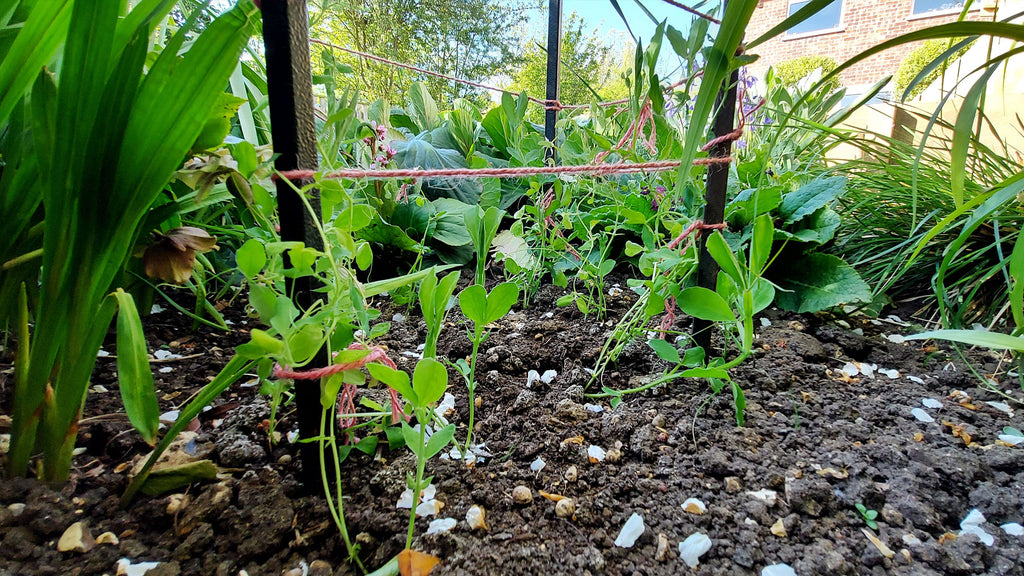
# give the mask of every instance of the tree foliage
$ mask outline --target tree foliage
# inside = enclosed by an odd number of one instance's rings
[[[565,104],[585,104],[595,100],[611,100],[625,97],[628,93],[622,75],[625,70],[626,50],[632,48],[632,44],[624,45],[621,51],[602,41],[595,30],[588,35],[584,33],[582,18],[574,11],[563,23],[560,92],[559,100]],[[518,92],[527,92],[530,96],[545,98],[547,53],[545,36],[530,38],[522,47],[522,61],[514,74],[509,89]],[[531,109],[531,118],[536,120],[540,112]]]
[[[311,35],[335,44],[460,78],[481,81],[510,69],[517,64],[518,29],[525,22],[528,8],[536,5],[535,0],[317,0],[310,3]],[[412,71],[364,59],[337,51],[336,60],[351,67],[353,72],[337,79],[341,89],[358,89],[364,100],[384,99],[393,103],[401,102],[413,81],[422,80],[439,102],[450,104],[455,98],[486,99],[481,90],[435,77],[425,77]]]

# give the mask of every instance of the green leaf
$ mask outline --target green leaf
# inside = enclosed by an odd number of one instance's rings
[[[453,440],[455,429],[455,424],[449,424],[434,433],[430,438],[427,443],[425,454],[425,458],[429,459],[433,457],[447,446]]]
[[[677,300],[677,304],[683,312],[693,317],[715,322],[735,322],[736,318],[728,304],[718,293],[703,287],[691,287],[682,291]]]
[[[736,285],[741,286],[745,283],[740,270],[740,265],[735,255],[719,231],[715,231],[707,240],[706,246],[709,253],[719,265],[723,271],[731,278]]]
[[[430,94],[425,84],[421,82],[415,82],[410,86],[409,95],[412,108],[410,116],[418,125],[421,131],[428,131],[437,128],[442,123],[436,102]]]
[[[952,341],[977,346],[1001,350],[1008,350],[1018,352],[1024,352],[1024,337],[994,332],[971,330],[935,330],[904,337],[908,340],[936,339]]]
[[[771,252],[774,238],[774,229],[771,217],[766,214],[760,216],[755,220],[751,245],[751,252],[750,269],[755,274],[760,274],[766,265]]]
[[[418,401],[417,406],[428,406],[439,400],[447,390],[448,380],[448,374],[443,364],[432,358],[424,358],[418,362],[413,375],[413,385]]]
[[[403,421],[401,424],[402,435],[406,445],[418,458],[425,459],[424,453],[425,449],[421,440],[420,432],[418,432],[407,423]],[[422,427],[423,423],[420,424]]]
[[[771,39],[788,30],[794,26],[806,20],[837,0],[811,0],[794,13],[772,28],[751,42],[747,44],[747,49],[749,50]]]
[[[50,60],[66,37],[74,3],[69,0],[51,0],[46,2],[22,3],[22,6],[35,6],[17,32],[16,38],[0,61],[0,125],[6,124],[9,116],[17,103],[32,84],[41,70]]]
[[[139,315],[132,296],[119,288],[114,294],[118,302],[117,331],[117,360],[118,382],[126,412],[131,423],[140,433],[145,441],[151,445],[155,444],[159,423],[159,407],[155,393],[152,373],[149,363],[145,336]]]
[[[407,400],[415,405],[419,405],[419,400],[417,395],[410,383],[409,375],[404,372],[397,370],[381,364],[373,363],[369,363],[366,367],[371,376],[398,392]]]
[[[791,224],[813,213],[837,199],[846,191],[846,178],[839,176],[820,178],[815,180],[795,191],[784,195],[779,211],[780,216],[784,219],[784,224]]]
[[[217,479],[218,467],[211,461],[206,459],[154,470],[150,473],[140,488],[143,493],[153,496],[159,495],[200,481]]]
[[[261,271],[266,264],[267,260],[266,251],[261,241],[254,239],[249,239],[236,252],[236,262],[240,272],[248,279],[251,280]]]
[[[487,300],[486,289],[482,286],[474,284],[462,290],[459,295],[459,305],[464,315],[475,324],[486,325],[487,309]]]
[[[776,303],[784,309],[800,313],[807,312],[816,312],[844,304],[871,301],[872,295],[870,288],[861,278],[855,270],[838,257],[826,254],[813,253],[804,255],[787,271],[777,271],[780,275],[777,284],[786,291],[776,294]]]
[[[507,315],[512,306],[518,301],[519,289],[515,283],[509,282],[505,282],[494,287],[487,297],[486,312],[483,324],[488,324],[496,321]]]
[[[648,341],[648,345],[653,349],[659,358],[673,364],[677,364],[682,361],[680,357],[678,349],[673,345],[666,341],[661,339],[652,339]]]
[[[704,368],[698,367],[686,370],[681,375],[682,377],[699,378],[712,378],[722,380],[728,379],[728,374],[726,370],[719,368]]]

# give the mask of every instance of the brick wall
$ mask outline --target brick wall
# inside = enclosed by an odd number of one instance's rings
[[[805,55],[826,55],[841,63],[866,49],[896,36],[927,27],[956,20],[957,14],[944,14],[924,17],[912,14],[913,0],[841,0],[843,4],[839,30],[818,34],[811,33],[795,36],[785,33],[753,49],[761,58],[749,68],[755,76],[762,76],[769,66]],[[840,74],[843,86],[855,86],[875,83],[885,75],[894,73],[902,61],[919,43],[911,43],[894,48],[863,61]],[[788,14],[789,0],[760,0],[747,31],[746,38],[752,40],[784,20]],[[970,11],[968,20],[991,19],[991,13],[980,9]],[[980,6],[983,2],[975,2],[975,6]]]

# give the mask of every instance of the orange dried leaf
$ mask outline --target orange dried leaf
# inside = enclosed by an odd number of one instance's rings
[[[562,446],[566,446],[570,444],[583,445],[584,439],[582,435],[578,436],[564,439],[561,443]]]
[[[913,437],[916,442],[922,442],[924,439],[924,434],[920,432],[916,432]]]
[[[957,538],[957,535],[951,532],[947,532],[939,537],[938,544],[943,544],[946,542],[954,540]]]
[[[975,411],[979,410],[980,408],[981,407],[968,401],[960,401],[959,405],[970,410]]]
[[[568,497],[562,495],[550,493],[543,490],[538,490],[539,494],[543,497],[552,501],[557,502]]]
[[[399,569],[401,576],[428,576],[434,567],[440,563],[440,559],[435,556],[409,549],[406,549],[399,553],[398,558]]]

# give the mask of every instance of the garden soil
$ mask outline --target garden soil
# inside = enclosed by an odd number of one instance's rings
[[[1024,445],[1011,447],[997,439],[1006,425],[1024,429],[1024,398],[1013,378],[1002,375],[998,386],[1017,401],[1008,401],[984,385],[949,348],[892,338],[915,330],[898,320],[794,315],[771,309],[757,317],[756,354],[733,373],[746,398],[745,425],[737,426],[729,387],[715,395],[703,381],[683,380],[626,398],[616,407],[583,393],[642,385],[666,368],[647,345],[630,345],[596,385],[586,388],[601,346],[636,296],[628,290],[611,290],[606,319],[553,305],[561,290],[548,285],[531,304],[496,323],[480,354],[476,437],[492,455],[470,468],[456,459],[436,459],[427,464],[442,508],[437,516],[417,520],[414,547],[441,558],[434,575],[759,575],[766,566],[786,563],[800,576],[823,574],[1024,574],[1024,538],[1004,523],[1024,523]],[[146,575],[355,575],[323,497],[301,486],[297,445],[268,441],[269,406],[249,377],[236,384],[205,413],[185,445],[192,458],[206,456],[221,466],[221,480],[195,484],[172,495],[140,496],[126,509],[118,505],[132,466],[148,452],[120,410],[114,359],[100,357],[86,406],[70,483],[52,488],[29,479],[7,478],[0,483],[0,575],[116,575],[118,559],[160,563]],[[366,568],[377,568],[404,548],[409,511],[395,508],[414,462],[405,448],[390,452],[384,443],[373,457],[354,451],[341,470],[347,524]],[[229,335],[202,328],[168,310],[147,320],[151,346],[173,354],[153,364],[162,411],[177,409],[216,374],[253,323],[237,304],[224,310],[235,329]],[[380,341],[402,369],[411,370],[427,329],[413,311],[378,302],[391,332]],[[471,349],[456,308],[440,341],[439,353],[452,360],[468,356]],[[83,551],[58,552],[58,539],[79,520],[99,543]],[[693,570],[680,557],[678,544],[697,532],[707,536],[711,544]],[[465,439],[468,403],[460,375],[450,372],[458,438]],[[983,375],[1006,373],[1002,357],[974,350],[969,362]],[[644,531],[630,548],[615,545],[620,531],[634,513],[643,519]],[[575,512],[561,517],[543,493],[572,498]],[[485,509],[486,529],[471,530],[465,515],[474,504]],[[8,363],[0,376],[4,413],[9,415],[11,376]],[[426,535],[429,522],[440,517],[459,521],[450,531]],[[961,531],[961,523],[974,508],[985,516],[978,528]],[[296,426],[291,407],[284,407],[279,428],[285,435]],[[558,372],[552,380],[527,383],[529,370]],[[877,513],[877,530],[870,529],[856,505]],[[587,454],[592,445],[605,450],[604,460],[593,464]],[[517,485],[529,490],[530,502],[512,501]],[[674,329],[685,332],[688,322],[681,316]],[[0,432],[9,433],[10,419],[1,419]]]

